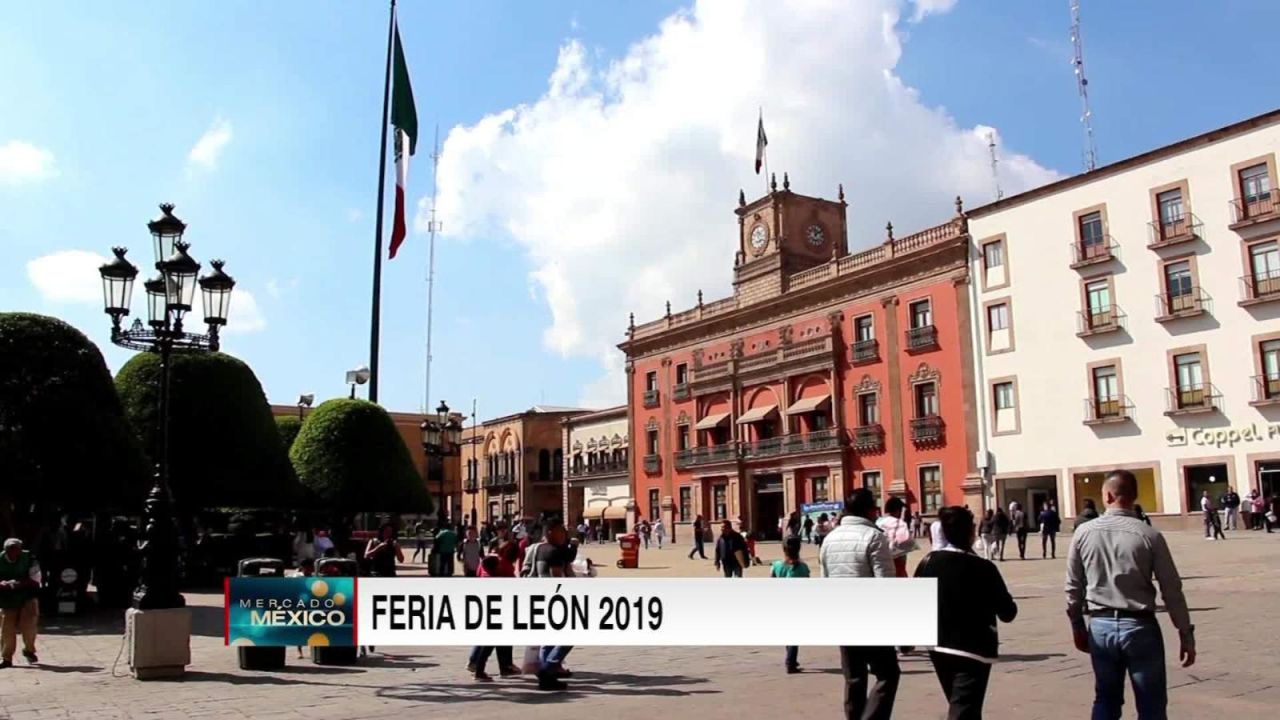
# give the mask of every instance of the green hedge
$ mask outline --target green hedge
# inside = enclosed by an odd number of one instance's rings
[[[276,416],[275,421],[282,445],[286,453],[290,450],[301,428],[302,422],[299,418],[291,415],[285,416]]]
[[[377,405],[363,400],[345,399],[327,400],[308,414],[290,451],[290,456],[300,481],[318,497],[328,509],[341,512],[432,512],[432,501],[404,443],[389,414]]]
[[[260,383],[248,365],[236,358],[220,353],[174,354],[170,386],[170,485],[176,503],[187,511],[210,507],[281,508],[297,506],[303,496]],[[160,359],[155,353],[138,353],[117,374],[116,385],[126,413],[149,455],[157,457],[160,439],[158,435]]]
[[[28,313],[0,313],[0,496],[22,511],[33,506],[84,510],[137,507],[150,484],[150,468],[126,421],[101,352],[84,334],[59,319]]]

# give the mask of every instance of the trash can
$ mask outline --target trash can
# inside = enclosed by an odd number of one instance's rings
[[[246,670],[279,670],[285,668],[286,647],[237,646],[239,668]],[[240,560],[238,564],[238,577],[283,577],[285,569],[284,561],[274,558],[250,558]]]
[[[320,665],[356,665],[358,660],[358,648],[353,646],[311,646],[311,655],[313,663]],[[356,560],[347,558],[324,558],[317,561],[315,568],[315,575],[325,577],[356,577],[358,573],[358,565]]]
[[[621,557],[617,562],[617,567],[624,569],[637,569],[640,543],[639,536],[633,533],[629,534],[625,534],[619,537],[619,544],[621,552]]]

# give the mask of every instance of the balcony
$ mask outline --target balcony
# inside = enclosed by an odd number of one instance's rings
[[[1133,406],[1127,396],[1113,396],[1105,399],[1087,398],[1083,401],[1085,406],[1084,424],[1089,426],[1128,422],[1133,420]]]
[[[1234,198],[1231,202],[1233,214],[1233,222],[1229,225],[1230,229],[1235,230],[1256,223],[1280,217],[1280,190],[1274,189],[1257,195]]]
[[[1237,304],[1242,307],[1247,307],[1280,300],[1280,271],[1266,271],[1240,277],[1242,289],[1242,298]]]
[[[1280,405],[1280,373],[1271,373],[1252,377],[1253,398],[1249,404],[1255,407],[1264,407]]]
[[[646,389],[643,394],[643,406],[646,408],[656,408],[659,404],[659,391],[656,389]]]
[[[918,327],[909,328],[906,332],[906,349],[909,351],[919,351],[931,349],[938,347],[937,331],[936,326],[931,324]]]
[[[1081,311],[1077,311],[1077,337],[1083,338],[1115,332],[1122,330],[1127,320],[1127,316],[1118,306],[1101,306],[1096,308],[1091,308]]]
[[[656,454],[645,455],[643,462],[645,473],[655,474],[659,472],[661,467],[660,456]]]
[[[1214,385],[1201,383],[1185,385],[1173,388],[1166,388],[1167,409],[1164,414],[1168,416],[1176,416],[1209,413],[1220,411],[1221,396]]]
[[[627,472],[628,469],[626,461],[611,461],[609,462],[571,467],[569,474],[571,479],[594,477]]]
[[[673,386],[672,393],[673,400],[679,401],[688,400],[691,396],[689,384],[687,383],[678,383]]]
[[[918,444],[925,444],[942,442],[944,426],[942,418],[936,414],[912,419],[910,425],[911,440]]]
[[[1070,244],[1072,261],[1070,266],[1073,270],[1107,262],[1115,258],[1118,245],[1110,235],[1103,235],[1100,239],[1087,243],[1077,241]]]
[[[834,428],[803,433],[799,433],[740,443],[742,458],[746,460],[813,452],[820,452],[835,449],[840,446],[840,436]]]
[[[784,437],[779,436],[755,441],[741,443],[741,454],[744,459],[753,459],[780,455],[784,453]]]
[[[675,463],[678,468],[683,468],[737,461],[737,445],[731,442],[726,444],[688,448],[675,453]]]
[[[884,430],[882,426],[878,424],[872,424],[855,427],[853,430],[853,447],[857,450],[864,451],[880,449],[884,447]]]
[[[1155,250],[1180,244],[1203,237],[1203,224],[1194,214],[1184,213],[1179,219],[1154,221],[1148,223],[1149,229],[1149,239],[1148,248]]]
[[[874,339],[867,339],[854,342],[851,344],[852,360],[854,364],[873,362],[879,359],[879,348],[878,341]]]
[[[464,484],[464,492],[471,494],[478,492],[479,488],[479,480],[476,478],[466,478]]]
[[[1167,292],[1155,295],[1156,307],[1155,322],[1164,323],[1182,318],[1198,316],[1205,312],[1205,302],[1209,299],[1200,287],[1192,287],[1178,293]]]

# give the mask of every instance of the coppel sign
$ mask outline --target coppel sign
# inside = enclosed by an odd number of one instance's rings
[[[1249,425],[1218,428],[1199,428],[1189,429],[1179,428],[1169,431],[1166,435],[1167,444],[1172,447],[1189,445],[1216,447],[1232,447],[1236,444],[1280,439],[1280,423],[1269,423],[1265,424],[1251,423]]]

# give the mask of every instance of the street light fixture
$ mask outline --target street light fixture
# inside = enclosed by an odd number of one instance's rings
[[[452,415],[446,402],[442,401],[437,409],[435,417],[428,417],[421,425],[423,447],[426,458],[426,465],[429,481],[433,479],[431,475],[435,474],[439,484],[439,501],[437,511],[438,525],[443,525],[447,517],[445,490],[444,458],[460,455],[460,447],[462,428],[460,419]]]
[[[160,442],[153,485],[145,501],[143,559],[140,582],[133,598],[133,606],[140,610],[184,608],[185,600],[178,590],[178,539],[169,487],[169,396],[172,354],[176,352],[187,353],[218,351],[220,328],[226,323],[230,294],[236,282],[222,271],[223,261],[213,260],[213,271],[198,281],[203,291],[206,334],[185,332],[182,319],[191,309],[200,266],[187,252],[190,246],[181,239],[187,225],[173,215],[173,204],[161,204],[162,215],[147,224],[153,238],[154,266],[160,275],[144,283],[147,299],[148,322],[146,327],[139,318],[127,329],[122,322],[129,315],[132,289],[138,270],[125,258],[126,248],[113,247],[114,259],[100,267],[104,294],[104,310],[112,318],[111,341],[127,349],[156,353],[160,355],[159,404]]]

